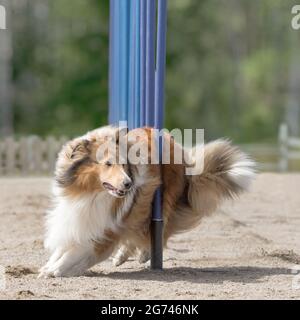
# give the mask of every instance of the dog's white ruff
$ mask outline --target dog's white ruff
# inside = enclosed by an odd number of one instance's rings
[[[57,202],[53,210],[48,212],[46,222],[46,233],[45,246],[52,254],[47,264],[40,270],[43,276],[53,275],[55,276],[80,274],[97,262],[94,250],[94,241],[100,241],[105,239],[105,232],[109,230],[117,232],[124,216],[129,210],[132,204],[135,192],[131,192],[126,195],[123,206],[119,208],[115,215],[111,213],[115,198],[105,191],[98,193],[97,192],[75,198],[70,198],[62,195],[60,189],[55,185],[53,191]]]

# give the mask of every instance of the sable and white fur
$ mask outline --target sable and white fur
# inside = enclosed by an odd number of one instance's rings
[[[56,180],[53,193],[55,201],[53,209],[47,213],[45,247],[50,251],[51,256],[48,262],[40,271],[40,276],[71,276],[83,274],[87,269],[111,256],[115,249],[120,248],[112,260],[116,266],[125,262],[129,256],[139,252],[139,262],[146,262],[150,255],[150,239],[151,205],[156,188],[163,184],[164,245],[173,234],[188,230],[199,224],[202,218],[214,212],[224,199],[234,197],[246,190],[254,175],[253,169],[254,163],[236,147],[232,146],[228,141],[220,140],[207,144],[204,148],[204,153],[197,154],[193,149],[190,157],[204,157],[204,169],[198,176],[185,176],[186,164],[174,164],[174,157],[171,151],[171,164],[157,165],[121,165],[115,164],[111,166],[106,165],[109,154],[99,161],[96,156],[96,151],[104,141],[103,136],[115,136],[118,129],[108,126],[91,132],[68,143],[59,154],[56,169]],[[144,142],[148,144],[150,152],[154,147],[151,128],[146,128],[147,136]],[[181,148],[167,133],[164,138],[169,141],[172,148]],[[129,182],[130,188],[125,187]]]
[[[202,218],[211,214],[218,208],[225,199],[234,199],[248,188],[255,175],[254,171],[255,163],[244,153],[240,151],[238,147],[234,146],[228,141],[222,139],[206,144],[203,149],[197,148],[185,150],[173,140],[170,135],[165,134],[164,139],[170,147],[170,163],[162,165],[160,174],[163,185],[163,214],[164,228],[163,241],[165,246],[172,235],[190,230],[199,224]],[[142,192],[136,198],[135,204],[130,214],[125,220],[126,227],[121,235],[119,249],[113,261],[116,266],[120,265],[126,261],[129,257],[137,252],[141,263],[146,262],[150,257],[150,231],[151,201],[143,201],[147,195]],[[190,162],[197,166],[196,157],[199,163],[203,163],[202,171],[198,174],[189,176],[185,174],[186,164],[175,164],[174,151],[180,149],[192,158]],[[147,171],[159,170],[153,165],[148,165],[143,168]],[[152,130],[148,128],[148,139],[152,139]],[[150,188],[148,194],[153,195],[154,191]],[[136,129],[131,132],[137,132],[141,129]],[[148,142],[149,146],[154,144]]]
[[[95,264],[109,257],[114,249],[123,218],[129,211],[133,203],[135,188],[131,188],[126,193],[126,197],[117,197],[111,194],[111,190],[103,188],[103,182],[110,182],[119,185],[118,181],[132,181],[122,165],[110,169],[106,167],[105,163],[98,163],[96,157],[97,148],[104,142],[104,137],[115,137],[117,129],[112,127],[104,127],[72,141],[65,145],[59,155],[56,168],[56,180],[53,187],[54,203],[53,209],[47,213],[45,246],[52,254],[48,262],[40,271],[40,276],[70,276],[80,274]],[[107,181],[101,181],[101,171],[112,170],[111,174],[105,177]]]

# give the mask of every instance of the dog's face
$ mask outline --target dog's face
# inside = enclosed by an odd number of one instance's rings
[[[61,152],[57,163],[56,174],[56,179],[60,187],[69,195],[79,195],[88,192],[100,192],[104,191],[115,197],[120,198],[124,197],[131,189],[133,184],[130,172],[130,167],[126,164],[121,164],[115,159],[114,154],[107,151],[100,156],[98,151],[104,141],[95,139],[87,140],[79,138],[68,143]]]
[[[131,189],[132,185],[132,180],[130,176],[129,167],[127,164],[118,164],[115,160],[113,156],[107,155],[101,159],[98,165],[98,169],[99,179],[103,187],[107,192],[113,196],[118,197],[124,197],[129,190]]]

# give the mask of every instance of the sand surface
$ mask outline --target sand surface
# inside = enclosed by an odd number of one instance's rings
[[[250,192],[234,203],[228,202],[213,216],[207,219],[197,228],[190,232],[173,238],[164,253],[164,271],[160,272],[149,271],[132,259],[121,267],[113,267],[109,260],[93,268],[91,273],[83,277],[58,279],[37,279],[37,269],[46,262],[47,254],[43,248],[43,223],[45,211],[50,202],[49,200],[51,180],[47,178],[0,178],[0,264],[6,275],[0,275],[0,299],[184,299],[300,299],[300,278],[295,275],[297,267],[300,275],[300,175],[260,174]],[[7,281],[3,289],[3,277]]]

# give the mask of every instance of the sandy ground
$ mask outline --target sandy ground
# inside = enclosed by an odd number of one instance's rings
[[[107,261],[93,268],[91,273],[83,277],[59,279],[37,279],[37,269],[46,262],[47,254],[43,249],[43,222],[45,210],[49,204],[50,178],[0,178],[0,263],[5,269],[5,276],[0,278],[0,299],[163,299],[300,299],[300,278],[295,275],[297,263],[300,275],[300,175],[261,174],[250,192],[235,203],[226,203],[220,211],[212,217],[208,218],[196,229],[190,232],[176,237],[171,240],[164,256],[164,271],[160,272],[149,271],[133,260],[118,268],[111,266],[111,261]],[[5,290],[3,286],[3,277],[6,281]]]

